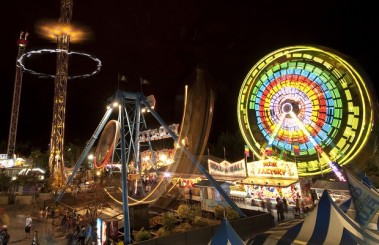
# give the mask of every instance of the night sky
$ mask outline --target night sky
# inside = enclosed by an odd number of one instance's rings
[[[146,95],[154,94],[157,101],[156,110],[167,123],[180,123],[182,103],[178,98],[184,93],[184,86],[190,82],[197,66],[204,68],[211,78],[211,84],[216,94],[215,112],[212,127],[210,141],[215,141],[220,132],[234,132],[238,130],[236,107],[239,90],[245,77],[252,66],[267,54],[282,47],[303,44],[321,45],[334,49],[350,57],[363,67],[376,87],[379,81],[377,70],[379,53],[379,12],[372,1],[351,3],[347,1],[227,1],[223,0],[173,1],[112,1],[74,0],[72,23],[88,28],[92,33],[85,42],[70,44],[70,51],[83,52],[93,55],[103,61],[100,73],[88,78],[68,80],[65,143],[77,141],[86,142],[95,130],[105,111],[107,99],[114,95],[117,88],[132,92],[142,92]],[[20,31],[29,31],[27,51],[49,48],[55,49],[57,44],[39,36],[35,26],[47,19],[58,21],[60,13],[60,0],[20,0],[7,2],[2,8],[1,22],[3,29],[0,40],[2,49],[0,72],[0,141],[8,141],[15,74],[15,67],[18,48],[16,44]],[[54,80],[40,78],[24,72],[23,79],[17,137],[17,142],[29,141],[46,151],[50,139],[53,104]],[[29,67],[43,72],[55,74],[55,56],[42,55],[29,58]],[[74,55],[69,59],[69,74],[89,73],[96,65],[89,59]],[[118,83],[118,74],[126,75],[127,81]],[[140,78],[148,80],[150,84],[140,86]]]

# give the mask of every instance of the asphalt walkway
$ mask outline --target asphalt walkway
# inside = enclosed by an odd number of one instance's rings
[[[35,205],[20,206],[12,205],[8,205],[3,207],[3,212],[1,216],[2,222],[7,225],[7,230],[11,237],[9,244],[29,245],[32,244],[32,237],[35,230],[38,230],[39,236],[40,245],[64,245],[73,244],[70,240],[71,234],[67,233],[66,235],[62,233],[57,225],[53,223],[53,219],[41,218],[39,212],[35,207]],[[26,239],[25,228],[25,221],[28,214],[30,214],[32,218],[32,225],[31,230],[30,239]]]
[[[71,245],[75,244],[72,230],[64,234],[60,229],[60,225],[57,219],[54,222],[52,218],[47,219],[40,216],[41,205],[37,203],[36,204],[19,206],[15,205],[0,206],[0,222],[1,222],[7,225],[8,232],[11,237],[9,244],[30,245],[32,242],[32,236],[35,230],[38,230],[40,245]],[[25,221],[28,214],[30,214],[33,220],[31,230],[31,239],[25,239],[25,233],[24,229],[25,225]],[[110,217],[120,213],[114,207],[103,209],[101,216]],[[240,202],[235,202],[240,208],[257,210],[262,211],[268,211],[261,208],[262,207],[252,206],[249,204]],[[294,212],[291,210],[285,214],[285,221],[287,221],[295,219]],[[274,216],[275,225],[278,225],[276,209],[272,209],[270,213]]]

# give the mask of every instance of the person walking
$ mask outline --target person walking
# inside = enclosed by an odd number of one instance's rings
[[[79,233],[77,239],[77,243],[75,244],[80,245],[84,245],[85,243],[86,229],[84,225],[82,225]]]
[[[86,231],[85,240],[85,244],[92,244],[92,231],[93,233],[92,227],[90,223],[87,223]]]
[[[10,239],[10,236],[7,230],[7,228],[5,224],[2,228],[3,228],[0,233],[0,239],[1,245],[7,245]]]
[[[270,199],[268,198],[266,198],[266,201],[265,206],[267,210],[268,213],[272,214],[272,204]]]
[[[283,196],[282,201],[283,205],[284,213],[287,214],[288,217],[288,202],[286,198],[284,197]]]
[[[35,229],[32,241],[32,245],[39,245],[39,242],[38,231],[36,230]]]
[[[25,239],[30,239],[30,234],[32,223],[32,219],[30,215],[28,215],[25,222]]]
[[[284,210],[282,200],[278,197],[276,198],[277,204],[276,203],[277,215],[277,221],[279,222],[284,221]]]

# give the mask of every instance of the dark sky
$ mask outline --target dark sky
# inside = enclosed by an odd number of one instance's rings
[[[157,101],[156,110],[167,123],[180,123],[181,111],[176,98],[184,92],[184,85],[188,83],[197,66],[204,67],[213,79],[212,86],[216,93],[215,113],[210,140],[216,139],[219,132],[238,130],[236,111],[238,93],[244,78],[252,66],[267,54],[282,47],[301,44],[311,44],[329,47],[349,56],[364,68],[375,85],[379,82],[377,70],[379,53],[379,11],[374,5],[374,1],[364,3],[360,1],[258,1],[244,0],[152,1],[137,1],[115,0],[110,1],[74,0],[72,23],[90,28],[92,36],[86,41],[79,44],[71,43],[70,50],[94,55],[102,61],[102,67],[99,73],[89,78],[68,80],[65,142],[73,142],[76,138],[85,143],[91,136],[104,113],[107,99],[114,95],[118,86],[117,77],[119,73],[127,76],[127,83],[120,83],[119,88],[135,93],[141,90],[139,83],[140,76],[151,83],[142,87],[144,95],[154,94]],[[3,26],[0,40],[2,49],[0,72],[0,141],[8,141],[17,51],[16,41],[21,30],[30,32],[27,51],[45,48],[57,48],[55,44],[37,35],[35,25],[45,19],[58,20],[60,13],[60,0],[17,0],[3,5],[1,19]],[[47,147],[50,139],[52,116],[54,83],[53,79],[43,79],[24,73],[17,136],[17,143],[29,140],[37,146]],[[29,65],[40,72],[55,73],[54,58],[44,55],[30,60]],[[88,59],[73,55],[70,59],[69,72],[88,73],[95,65]]]

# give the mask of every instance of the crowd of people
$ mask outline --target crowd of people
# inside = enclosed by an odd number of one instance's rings
[[[58,226],[61,232],[66,235],[68,234],[70,238],[70,244],[81,245],[89,245],[96,241],[96,233],[95,228],[97,213],[92,210],[88,209],[84,215],[79,214],[79,213],[76,209],[72,209],[64,208],[58,212],[55,212],[53,208],[47,207],[40,211],[41,218],[46,219],[52,219],[53,225]],[[25,226],[25,232],[27,229]],[[30,229],[29,232],[30,235]]]

